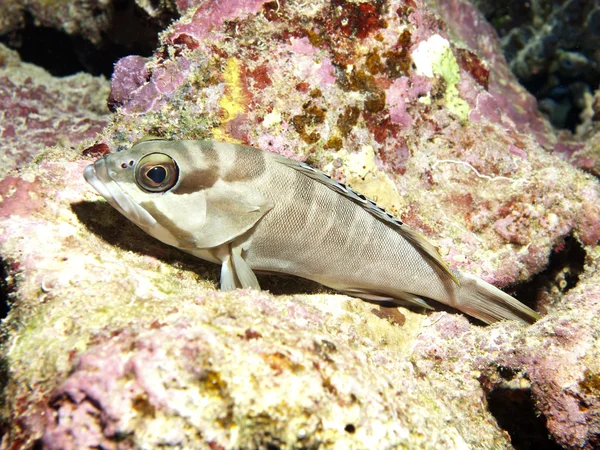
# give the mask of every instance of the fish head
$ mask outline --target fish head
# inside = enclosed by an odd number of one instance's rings
[[[271,207],[265,198],[242,181],[232,182],[221,176],[221,161],[230,161],[238,148],[233,144],[214,143],[209,141],[181,141],[145,140],[133,145],[130,149],[108,155],[85,168],[83,177],[113,207],[149,234],[165,243],[185,250],[211,248],[233,240],[250,229]]]
[[[84,178],[107,202],[135,224],[154,237],[170,245],[182,248],[194,246],[197,239],[193,236],[201,233],[206,220],[206,194],[201,188],[180,193],[176,188],[185,177],[189,166],[188,161],[193,157],[194,167],[202,165],[203,156],[201,147],[191,154],[189,149],[175,141],[150,140],[137,143],[127,150],[109,154],[84,169]],[[207,176],[211,176],[209,172],[217,169],[207,167]]]

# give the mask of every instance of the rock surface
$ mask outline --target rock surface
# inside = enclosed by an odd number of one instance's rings
[[[600,6],[596,0],[569,0],[565,1],[545,0],[534,0],[530,2],[513,1],[499,2],[484,0],[473,0],[481,9],[500,35],[503,51],[512,70],[520,80],[539,100],[540,108],[548,114],[553,124],[558,128],[574,130],[582,120],[579,116],[585,108],[586,96],[593,95],[593,91],[598,88],[598,80],[600,76],[600,56],[597,50],[600,45]]]
[[[5,35],[16,32],[26,26],[28,20],[34,21],[38,27],[60,30],[69,36],[79,36],[96,45],[101,45],[103,41],[115,40],[115,35],[124,30],[118,30],[119,20],[115,20],[115,16],[123,16],[145,15],[148,22],[147,27],[151,27],[153,21],[168,22],[172,15],[179,7],[176,2],[170,1],[150,2],[146,0],[138,0],[131,2],[121,2],[110,0],[83,2],[31,0],[22,1],[18,0],[4,0],[0,5],[0,35]]]
[[[60,144],[64,146],[74,146],[94,138],[107,124],[110,118],[105,99],[108,92],[108,84],[105,79],[83,74],[62,78],[53,77],[38,67],[22,62],[15,52],[0,44],[0,114],[2,118],[0,125],[0,177],[4,178],[10,170],[28,164],[43,148]]]
[[[135,52],[141,52],[147,55],[152,53],[158,42],[158,33],[177,17],[186,2],[137,0],[133,1],[107,0],[78,1],[60,0],[3,0],[0,4],[0,41],[12,48],[18,50],[25,61],[41,65],[54,75],[61,76],[71,75],[83,70],[92,74],[110,76],[113,64],[116,59]]]
[[[461,17],[452,30],[421,2],[358,3],[344,2],[201,2],[161,35],[162,44],[153,58],[127,57],[116,66],[109,101],[116,114],[90,151],[60,145],[45,151],[0,182],[0,248],[11,292],[11,311],[3,323],[3,448],[151,448],[161,446],[207,448],[514,448],[524,441],[533,448],[551,448],[546,432],[563,447],[592,449],[600,445],[599,288],[600,192],[597,181],[547,149],[559,142],[529,96],[510,75],[493,34],[464,2],[437,5],[441,17]],[[541,283],[522,290],[524,299],[546,316],[530,328],[508,322],[482,327],[453,312],[425,313],[382,307],[331,293],[303,281],[264,277],[260,282],[272,292],[217,292],[218,268],[156,242],[110,208],[82,181],[82,169],[105,151],[123,149],[147,133],[168,138],[218,139],[254,145],[312,163],[376,200],[432,239],[452,267],[472,272],[500,286],[530,279],[555,259]],[[35,135],[35,129],[24,129],[21,140]]]

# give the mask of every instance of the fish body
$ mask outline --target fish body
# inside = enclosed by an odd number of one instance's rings
[[[504,319],[532,322],[540,318],[535,312],[495,287],[471,275],[449,269],[433,247],[420,235],[361,195],[307,165],[272,153],[241,145],[208,141],[179,141],[145,140],[122,152],[110,154],[85,169],[84,178],[115,208],[155,238],[201,258],[221,265],[221,289],[260,288],[254,272],[286,273],[312,280],[345,293],[371,300],[391,301],[399,304],[429,307],[427,298],[446,304],[489,323]]]

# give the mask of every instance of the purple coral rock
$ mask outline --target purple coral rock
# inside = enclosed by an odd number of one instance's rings
[[[14,306],[6,320],[8,337],[0,351],[9,368],[3,422],[20,424],[5,431],[2,448],[31,447],[37,442],[49,448],[86,446],[144,448],[167,446],[219,448],[314,447],[510,448],[510,439],[488,406],[488,394],[504,390],[533,397],[532,415],[542,413],[555,440],[562,445],[592,449],[597,444],[598,388],[598,253],[595,246],[600,235],[600,195],[597,182],[566,163],[577,154],[566,151],[564,160],[540,147],[560,141],[506,68],[493,32],[466,2],[446,2],[440,9],[449,20],[446,26],[422,1],[356,2],[178,2],[179,8],[190,10],[161,35],[162,45],[150,60],[132,56],[118,63],[113,80],[113,100],[117,110],[110,127],[85,155],[126,146],[149,129],[171,138],[216,139],[250,144],[317,165],[373,198],[433,240],[450,266],[469,271],[501,286],[529,279],[548,264],[548,256],[571,234],[585,257],[570,291],[557,280],[535,291],[547,317],[529,328],[508,321],[483,328],[454,313],[402,311],[402,320],[390,322],[361,300],[331,295],[276,296],[254,291],[217,292],[218,269],[151,240],[87,188],[80,174],[87,163],[79,149],[61,148],[0,182],[0,251],[14,285]],[[416,72],[413,52],[431,40],[444,44],[451,74]],[[15,118],[3,129],[8,139],[50,132],[51,121],[42,120],[22,129]],[[264,279],[296,294],[311,289],[301,282]],[[36,105],[17,104],[16,117],[22,117]],[[447,25],[466,42],[454,42],[445,31]],[[32,81],[27,92],[43,94]],[[507,381],[504,371],[519,374]]]
[[[251,0],[249,1],[236,0],[225,2],[218,2],[212,1],[206,2],[202,2],[198,5],[190,22],[179,22],[172,27],[168,43],[178,44],[182,39],[186,40],[191,38],[195,41],[199,41],[214,31],[219,29],[227,21],[241,18],[246,15],[258,13],[267,0]],[[191,2],[185,2],[181,4],[185,8],[189,8]]]
[[[148,81],[148,71],[146,67],[146,60],[139,56],[129,56],[119,60],[115,65],[111,81],[111,89],[108,104],[112,110],[127,103],[133,91],[139,88]]]
[[[550,148],[556,139],[551,125],[538,110],[535,98],[526,91],[511,73],[502,54],[501,45],[492,26],[482,18],[481,14],[473,4],[467,0],[448,0],[436,2],[436,11],[440,14],[452,31],[458,35],[468,46],[489,64],[491,71],[488,90],[494,97],[498,106],[505,116],[511,120],[520,132],[533,134],[542,146]]]
[[[21,62],[17,54],[0,44],[0,130],[0,177],[5,175],[9,170],[25,165],[44,148],[54,146],[61,142],[75,144],[96,137],[108,122],[109,118],[105,103],[108,86],[104,79],[82,74],[63,78],[54,77],[36,66]]]
[[[111,82],[111,90],[108,102],[109,107],[113,110],[122,107],[129,112],[136,113],[146,112],[154,107],[156,102],[160,100],[164,94],[170,94],[184,81],[191,65],[183,56],[173,61],[166,61],[157,67],[151,73],[146,66],[146,60],[138,56],[129,56],[117,61]]]

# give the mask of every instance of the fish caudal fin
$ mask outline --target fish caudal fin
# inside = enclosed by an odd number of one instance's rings
[[[481,279],[465,273],[459,273],[460,288],[457,291],[456,308],[489,324],[495,322],[503,320],[517,320],[529,324],[539,320],[541,316],[537,313],[511,296]]]

